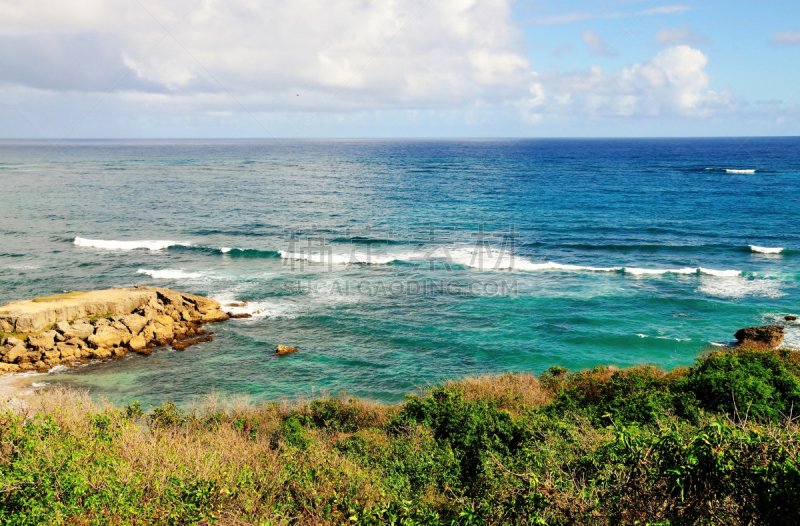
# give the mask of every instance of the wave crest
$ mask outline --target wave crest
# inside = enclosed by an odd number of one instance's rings
[[[143,269],[139,269],[136,273],[147,275],[154,279],[194,279],[202,277],[203,273],[199,272],[186,272],[182,269],[163,269],[159,270]]]
[[[99,240],[76,237],[73,242],[75,246],[97,248],[108,250],[126,250],[145,249],[153,251],[166,249],[172,246],[190,246],[192,243],[167,240],[133,240],[129,241],[107,240]]]

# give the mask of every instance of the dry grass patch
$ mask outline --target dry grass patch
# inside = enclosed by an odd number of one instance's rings
[[[450,389],[463,389],[465,400],[478,401],[494,401],[498,408],[505,409],[514,413],[528,409],[541,407],[552,401],[554,395],[543,387],[535,375],[528,373],[507,373],[500,375],[489,375],[471,376],[455,380],[445,381],[442,387]]]

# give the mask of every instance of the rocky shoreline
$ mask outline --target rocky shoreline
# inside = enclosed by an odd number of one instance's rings
[[[219,302],[212,299],[162,288],[137,286],[84,293],[74,293],[9,303],[0,307],[0,329],[4,334],[0,343],[0,374],[31,371],[46,372],[54,367],[78,365],[94,360],[120,359],[130,352],[150,354],[154,347],[170,345],[177,350],[183,350],[190,345],[213,340],[212,335],[202,328],[202,324],[227,320],[230,316],[221,310]]]

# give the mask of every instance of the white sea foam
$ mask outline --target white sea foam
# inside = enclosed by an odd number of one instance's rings
[[[784,249],[783,247],[762,247],[751,245],[749,247],[752,252],[766,254],[777,254],[781,253]]]
[[[55,374],[67,372],[71,369],[67,366],[63,365],[58,365],[51,368],[48,372],[48,374]]]
[[[726,173],[739,174],[753,174],[757,171],[754,169],[726,169]]]
[[[231,251],[233,249],[230,247],[220,247],[220,252],[223,253],[227,253]]]
[[[783,341],[782,347],[790,348],[791,349],[800,350],[800,328],[794,327],[787,327],[784,338],[784,343]]]
[[[145,249],[154,251],[157,250],[162,250],[171,246],[191,246],[192,243],[167,240],[136,240],[128,241],[106,240],[96,240],[76,237],[74,243],[76,246],[85,247],[99,248],[107,250],[124,250]]]
[[[643,334],[637,334],[638,337],[643,338],[647,338],[650,336]]]
[[[727,298],[760,297],[769,298],[776,298],[787,295],[780,289],[780,283],[774,280],[756,279],[740,279],[729,277],[725,279],[704,280],[703,284],[696,290],[712,296]]]
[[[139,273],[148,275],[155,279],[195,279],[200,277],[204,274],[201,272],[186,272],[181,269],[164,269],[160,270],[140,269],[136,272]]]
[[[233,314],[250,314],[252,318],[295,317],[299,306],[293,303],[270,301],[249,301],[244,305],[240,302],[229,298],[213,297],[222,304],[221,309],[225,312]],[[230,305],[234,302],[237,306]]]
[[[387,264],[393,261],[406,259],[411,257],[409,254],[403,253],[373,252],[359,251],[354,249],[347,253],[336,253],[323,251],[309,252],[295,252],[279,251],[281,259],[304,261],[314,264],[329,265],[340,265],[359,264],[382,265]]]
[[[702,274],[719,277],[737,277],[743,273],[739,270],[719,270],[700,267],[670,268],[666,269],[629,267],[622,266],[612,267],[600,267],[559,263],[550,261],[535,262],[523,257],[516,256],[495,247],[475,249],[471,247],[439,247],[426,250],[395,252],[370,252],[353,250],[349,253],[337,253],[321,251],[315,252],[292,252],[280,251],[281,259],[300,260],[319,265],[335,265],[362,264],[383,265],[396,261],[403,261],[411,263],[436,261],[460,265],[483,271],[509,271],[514,270],[526,272],[551,271],[582,272],[623,272],[634,276],[676,274],[685,275]]]

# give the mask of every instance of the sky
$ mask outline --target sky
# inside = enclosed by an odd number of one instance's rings
[[[0,0],[0,139],[161,138],[540,137],[623,137],[800,135],[800,2],[776,0],[601,1],[411,0]]]

